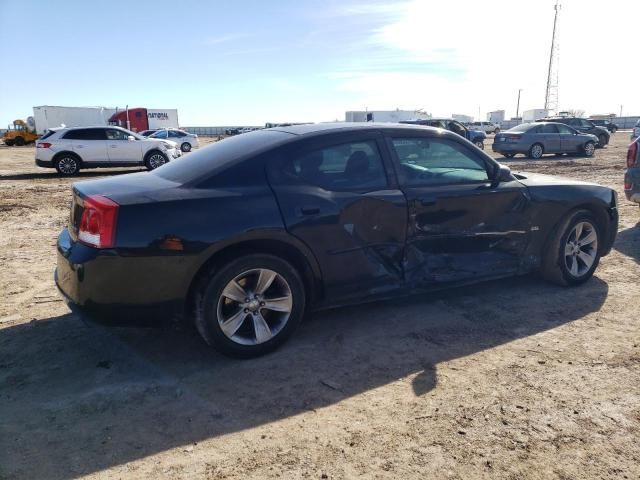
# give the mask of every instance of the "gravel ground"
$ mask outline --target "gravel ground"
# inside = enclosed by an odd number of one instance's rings
[[[0,479],[137,478],[257,479],[274,478],[418,478],[597,479],[640,478],[640,223],[640,209],[623,199],[622,181],[628,132],[617,132],[607,149],[598,150],[594,158],[546,157],[540,161],[501,159],[515,170],[541,172],[596,182],[616,188],[621,196],[619,236],[611,254],[603,259],[595,277],[580,288],[559,288],[530,277],[487,283],[441,293],[319,313],[307,321],[284,348],[266,357],[249,361],[230,360],[210,351],[190,328],[105,328],[83,323],[59,298],[52,280],[56,237],[67,221],[71,181],[34,165],[34,147],[0,147],[0,341]],[[132,171],[131,169],[82,171],[80,178],[93,178]]]

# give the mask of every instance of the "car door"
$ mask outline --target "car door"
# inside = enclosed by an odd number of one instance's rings
[[[526,187],[516,180],[492,184],[489,170],[493,171],[496,167],[485,155],[453,137],[409,134],[390,134],[389,140],[398,174],[398,182],[408,201],[409,220],[405,256],[405,276],[409,284],[420,286],[451,283],[515,273],[520,269],[522,256],[530,237],[529,207],[530,203]]]
[[[131,135],[129,132],[117,129],[106,129],[107,145],[107,150],[110,162],[121,164],[133,164],[142,162],[142,149],[141,142],[135,139],[128,139]]]
[[[379,296],[401,287],[403,279],[402,270],[403,251],[407,229],[407,209],[405,197],[387,174],[392,167],[380,133],[366,132],[355,134],[337,134],[317,140],[299,142],[278,152],[269,163],[269,179],[278,201],[287,230],[307,245],[313,252],[321,267],[326,296],[335,299],[337,304],[369,296]]]
[[[85,165],[98,164],[103,164],[108,163],[109,159],[107,152],[105,128],[87,128],[85,129],[77,129],[69,131],[65,136],[65,139],[72,139],[72,148],[80,157]]]
[[[547,153],[558,153],[562,152],[562,149],[557,125],[553,123],[546,123],[538,127],[534,133],[534,137],[540,137],[544,147],[544,151]]]
[[[561,151],[564,153],[572,153],[580,151],[581,148],[584,141],[582,136],[578,134],[580,133],[569,126],[561,124],[558,124],[557,126],[559,134],[561,146]]]

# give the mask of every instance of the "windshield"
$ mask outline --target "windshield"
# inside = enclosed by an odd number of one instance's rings
[[[197,151],[191,153],[177,160],[172,161],[153,171],[151,173],[168,180],[183,184],[207,177],[214,173],[218,173],[241,160],[274,147],[292,138],[293,134],[272,130],[260,130],[221,140]]]

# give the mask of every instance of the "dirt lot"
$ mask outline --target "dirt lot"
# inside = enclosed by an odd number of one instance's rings
[[[55,238],[67,221],[71,181],[33,165],[34,148],[0,147],[0,472],[1,479],[154,478],[242,479],[247,478],[489,478],[530,479],[640,478],[640,208],[625,201],[621,189],[628,132],[618,132],[611,145],[591,158],[548,157],[536,162],[518,159],[506,162],[514,169],[542,172],[598,182],[616,188],[620,195],[620,228],[615,248],[586,285],[573,289],[558,288],[529,277],[485,284],[433,295],[321,313],[308,320],[286,346],[274,354],[252,361],[229,360],[207,349],[192,330],[184,328],[107,328],[86,324],[71,313],[57,295],[52,278],[55,261]],[[132,171],[93,170],[81,173],[83,179]]]

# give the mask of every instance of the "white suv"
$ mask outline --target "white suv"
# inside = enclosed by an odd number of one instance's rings
[[[171,141],[146,138],[119,127],[83,127],[81,128],[67,128],[51,129],[36,142],[36,155],[35,164],[41,167],[54,168],[62,175],[75,175],[82,168],[132,166],[143,165],[152,170],[171,160],[179,157],[181,153],[176,143]]]
[[[483,121],[483,122],[478,121],[476,122],[472,122],[468,125],[471,129],[476,130],[484,131],[486,133],[493,133],[497,134],[500,132],[500,128],[497,124],[490,122]]]
[[[192,148],[199,148],[199,143],[198,136],[179,129],[161,129],[151,134],[148,138],[157,139],[167,139],[178,144],[182,152],[188,152],[192,150]]]

